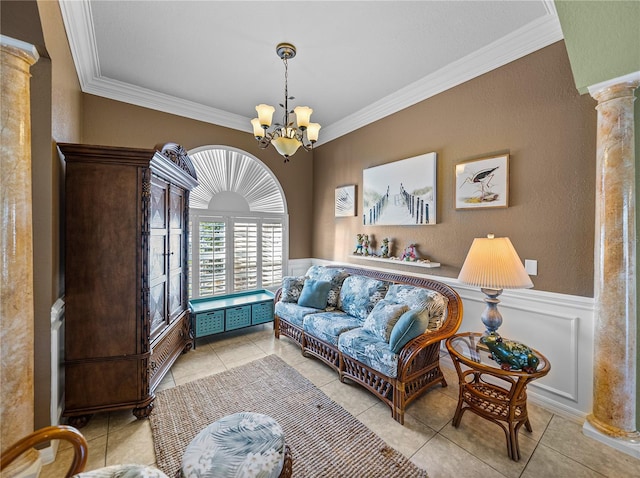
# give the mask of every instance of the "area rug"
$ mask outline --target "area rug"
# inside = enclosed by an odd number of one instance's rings
[[[158,392],[150,419],[157,466],[172,478],[180,467],[182,454],[194,436],[207,425],[229,414],[246,411],[269,415],[279,422],[285,434],[286,443],[290,446],[293,462],[293,476],[303,478],[323,477],[366,478],[374,477],[391,478],[427,477],[427,473],[417,467],[398,451],[388,446],[383,440],[276,355],[266,357],[224,372]]]

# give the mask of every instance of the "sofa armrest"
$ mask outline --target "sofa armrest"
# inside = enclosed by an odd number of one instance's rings
[[[275,293],[274,300],[274,304],[280,301],[280,300],[282,293],[282,287],[279,287]]]
[[[439,345],[442,340],[446,340],[457,332],[461,324],[463,316],[463,307],[462,302],[458,295],[454,291],[454,295],[450,297],[447,306],[447,315],[445,320],[441,327],[435,331],[428,331],[408,342],[400,351],[398,358],[398,371],[397,378],[401,380],[407,379],[414,375],[419,375],[422,368],[424,368],[425,364],[438,363],[437,358],[440,349]]]

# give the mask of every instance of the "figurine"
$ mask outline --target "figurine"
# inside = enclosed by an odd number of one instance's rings
[[[504,339],[496,332],[481,337],[480,341],[488,347],[491,353],[490,357],[494,360],[505,370],[522,370],[527,373],[534,373],[539,363],[539,359],[535,356],[530,348],[523,344],[513,341]]]
[[[369,237],[366,233],[364,236],[363,243],[363,252],[365,256],[367,256],[371,255],[370,242]]]
[[[357,234],[356,237],[357,237],[357,241],[356,248],[353,254],[363,254],[363,249],[364,235],[362,234]]]
[[[382,239],[381,252],[381,257],[386,258],[390,257],[389,256],[389,240],[388,238],[384,238]]]
[[[418,257],[416,248],[416,244],[410,244],[403,252],[402,257],[401,255],[401,260],[404,261],[414,262],[418,260]]]

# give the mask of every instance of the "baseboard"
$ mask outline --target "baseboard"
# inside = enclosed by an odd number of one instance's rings
[[[51,440],[50,445],[45,448],[39,450],[40,458],[43,465],[47,465],[53,463],[55,460],[59,446],[59,440]]]
[[[587,436],[618,450],[630,455],[636,458],[640,459],[640,443],[627,440],[614,438],[603,434],[596,429],[586,420],[583,426],[583,433]]]

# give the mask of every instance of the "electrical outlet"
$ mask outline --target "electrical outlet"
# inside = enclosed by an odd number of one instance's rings
[[[525,269],[528,275],[536,276],[537,274],[537,260],[533,260],[525,259]]]

